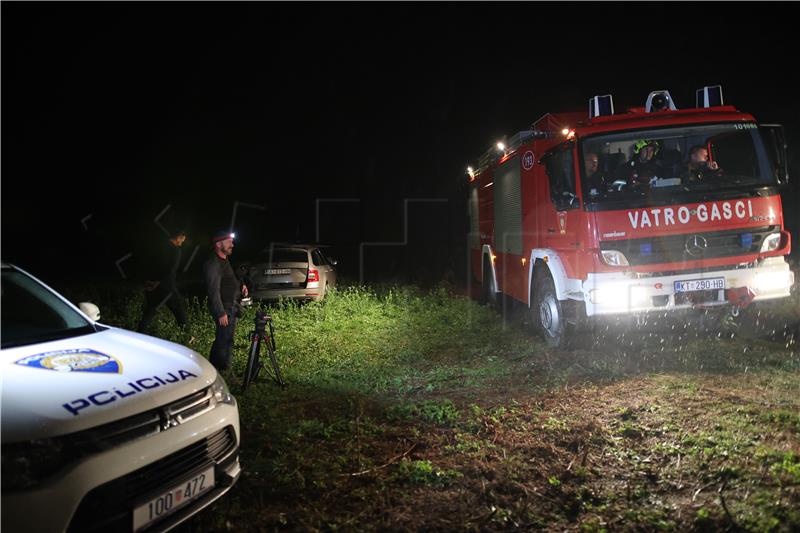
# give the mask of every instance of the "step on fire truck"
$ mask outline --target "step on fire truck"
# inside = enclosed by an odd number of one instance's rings
[[[589,113],[547,113],[526,130],[484,153],[475,169],[469,167],[469,243],[472,276],[481,283],[483,300],[496,304],[501,295],[527,305],[533,322],[551,346],[563,346],[572,333],[605,316],[641,317],[701,307],[737,310],[757,301],[788,297],[795,277],[784,257],[790,253],[791,235],[784,230],[780,189],[788,183],[786,143],[781,125],[758,124],[755,117],[723,104],[721,86],[698,89],[696,108],[677,109],[668,91],[653,91],[643,107],[615,114],[611,94],[590,98]]]

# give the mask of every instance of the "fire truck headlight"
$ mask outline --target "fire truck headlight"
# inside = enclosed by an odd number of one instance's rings
[[[607,265],[614,266],[628,266],[629,264],[627,259],[624,254],[618,251],[614,250],[601,250],[601,256],[603,260]]]
[[[781,233],[772,233],[765,238],[763,242],[760,250],[762,253],[772,251],[778,249],[781,241]]]
[[[767,272],[759,274],[755,277],[754,286],[757,293],[764,293],[788,290],[793,283],[793,273],[790,271],[785,271],[781,272]]]

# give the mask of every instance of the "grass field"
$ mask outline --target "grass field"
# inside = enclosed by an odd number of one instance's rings
[[[659,330],[600,328],[586,334],[578,349],[565,353],[547,348],[517,314],[504,320],[496,312],[443,288],[424,293],[409,287],[351,288],[333,292],[324,303],[272,308],[281,365],[289,385],[283,389],[264,379],[241,394],[240,385],[255,309],[248,309],[237,330],[234,367],[226,377],[240,403],[243,477],[225,498],[181,529],[190,531],[347,530],[500,530],[529,529],[592,531],[710,530],[800,531],[800,340],[796,339],[800,313],[800,297],[750,313],[738,324],[727,324],[719,331],[698,333],[691,323],[665,325]],[[110,291],[96,296],[105,323],[134,327],[142,300]],[[214,332],[202,301],[191,301],[193,348],[207,356]],[[155,335],[180,341],[171,315],[163,310],[155,325]]]

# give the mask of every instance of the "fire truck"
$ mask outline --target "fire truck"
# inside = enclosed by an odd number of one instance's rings
[[[489,303],[510,299],[526,305],[533,323],[551,346],[561,347],[577,333],[604,317],[630,317],[641,321],[654,312],[676,317],[680,310],[701,308],[735,314],[752,302],[788,297],[795,278],[785,257],[791,252],[791,235],[784,229],[780,191],[788,183],[787,152],[782,125],[760,123],[751,115],[723,103],[721,85],[699,88],[695,107],[678,110],[668,90],[650,92],[644,105],[615,114],[612,94],[590,98],[588,113],[547,113],[526,129],[482,154],[475,169],[469,166],[468,213],[470,226],[468,240],[472,277],[481,285],[482,298]]]

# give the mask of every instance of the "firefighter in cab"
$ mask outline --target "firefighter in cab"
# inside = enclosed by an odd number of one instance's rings
[[[687,171],[686,179],[690,182],[697,182],[706,181],[720,177],[722,171],[717,162],[709,159],[709,152],[706,146],[700,145],[695,145],[690,150],[690,154]]]
[[[609,185],[609,183],[606,176],[599,167],[599,158],[597,153],[593,152],[587,152],[584,157],[584,173],[585,179],[589,186],[590,192],[593,196],[607,192]]]
[[[660,148],[660,144],[657,140],[642,139],[637,141],[633,146],[634,159],[622,166],[619,178],[626,180],[632,186],[649,185],[650,181],[659,175],[660,166],[655,158]]]

